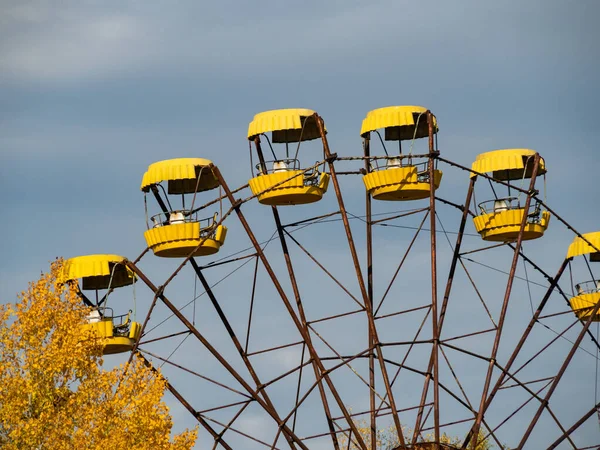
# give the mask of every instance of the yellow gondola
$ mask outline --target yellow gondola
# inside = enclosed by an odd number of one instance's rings
[[[140,336],[141,325],[131,319],[131,310],[126,314],[115,316],[112,309],[106,306],[109,294],[117,288],[133,284],[136,276],[121,262],[125,259],[121,256],[108,254],[100,254],[75,257],[65,261],[63,272],[65,281],[70,282],[82,281],[78,284],[78,293],[83,302],[92,308],[87,318],[87,322],[82,328],[82,335],[89,336],[90,332],[95,336],[105,340],[104,354],[112,354],[125,352],[131,350]],[[90,300],[82,291],[84,290],[92,290],[96,292],[95,301]],[[99,297],[99,291],[106,291],[102,298]]]
[[[410,155],[402,155],[401,142],[407,140],[412,141],[429,136],[427,117],[427,109],[419,106],[392,106],[369,111],[362,123],[361,135],[366,141],[370,141],[371,133],[375,132],[379,137],[387,157],[383,159],[372,160],[372,170],[362,178],[368,192],[377,200],[400,201],[416,200],[430,197],[430,184],[428,166],[428,160],[419,161]],[[398,141],[399,155],[389,156],[384,141]],[[437,189],[441,182],[442,174],[440,170],[434,169],[433,189]],[[437,133],[438,127],[434,117],[433,134]],[[384,129],[385,133],[383,140],[377,130]]]
[[[485,241],[511,242],[517,239],[525,211],[518,197],[511,196],[511,191],[508,187],[508,196],[499,197],[494,190],[495,199],[483,202],[478,205],[480,214],[473,219],[476,230]],[[489,174],[496,180],[509,182],[515,180],[524,180],[532,177],[533,163],[536,152],[528,149],[506,149],[488,152],[478,155],[472,166],[471,178],[477,175],[473,172]],[[533,198],[528,214],[522,240],[530,240],[542,237],[549,224],[550,218],[550,212],[541,209],[541,204]],[[540,157],[537,175],[545,175],[546,169],[544,160]]]
[[[203,208],[195,208],[195,201],[198,192],[211,190],[218,187],[219,183],[210,168],[211,161],[200,158],[181,158],[157,162],[150,165],[142,180],[141,189],[144,193],[152,192],[163,211],[150,217],[150,221],[147,220],[147,230],[144,234],[148,247],[159,257],[186,257],[193,252],[193,256],[203,256],[217,253],[226,240],[227,228],[222,225],[217,225],[218,213],[206,218],[201,218],[199,214]],[[181,197],[181,207],[177,209],[172,208],[168,195],[177,195]],[[185,203],[186,195],[193,195],[188,209]],[[167,181],[167,192],[162,185],[163,181]],[[161,197],[161,189],[165,198]],[[146,208],[146,216],[148,220],[148,212]]]
[[[317,168],[309,170],[301,168],[300,163],[297,157],[301,142],[317,139],[321,137],[313,111],[306,109],[283,109],[263,112],[256,115],[248,128],[248,140],[254,142],[260,163],[256,164],[257,175],[249,181],[250,188],[261,204],[280,206],[306,204],[319,201],[327,190],[330,176]],[[259,139],[261,135],[265,136],[274,159],[270,161],[266,161],[263,154]],[[277,143],[285,143],[286,151],[285,158],[277,155],[272,145]],[[289,143],[297,143],[294,159],[289,156]],[[271,140],[267,135],[270,131]]]
[[[600,280],[590,280],[592,281],[581,282],[575,285],[575,289],[576,295],[569,300],[569,304],[578,318],[583,321],[588,320],[592,314],[592,310],[600,300]],[[590,262],[600,262],[600,252],[596,251],[600,248],[600,232],[593,232],[591,233],[583,234],[584,239],[576,237],[569,247],[567,255],[567,259],[572,259],[578,256],[582,256],[589,255]],[[592,320],[600,323],[600,314],[597,313]],[[591,246],[586,240],[590,242],[594,247]]]

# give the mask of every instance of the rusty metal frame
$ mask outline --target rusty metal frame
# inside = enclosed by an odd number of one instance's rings
[[[319,367],[316,357],[316,350],[312,343],[311,334],[307,325],[307,321],[290,254],[288,248],[284,231],[276,205],[271,208],[285,261],[299,316],[297,319],[300,323],[305,334],[305,344],[308,348],[311,355],[311,363],[315,377],[318,381],[318,389],[329,429],[333,445],[336,450],[340,450],[333,423],[331,411],[324,386],[320,377],[325,368]],[[266,168],[263,154],[260,143],[260,137],[256,135],[254,142],[258,155],[261,166],[266,174]],[[339,396],[334,386],[330,382],[329,389],[337,393],[333,395]],[[298,389],[299,394],[301,378],[299,378]],[[287,310],[292,314],[292,309]],[[338,406],[345,408],[345,405]]]
[[[534,157],[533,166],[529,188],[524,207],[523,217],[521,223],[515,246],[513,258],[511,265],[503,302],[500,314],[490,360],[485,380],[480,402],[479,410],[472,432],[471,442],[474,448],[476,446],[486,401],[496,358],[502,334],[503,327],[508,307],[517,265],[519,258],[524,232],[527,222],[528,214],[539,166],[540,156],[537,152]],[[463,448],[466,448],[467,439],[463,444]]]
[[[323,120],[316,112],[313,117],[316,121],[323,144],[325,159],[328,163],[329,171],[343,221],[345,231],[357,279],[360,289],[367,317],[372,345],[375,349],[388,399],[390,403],[393,418],[400,444],[405,446],[405,441],[394,398],[391,388],[389,377],[379,342],[377,331],[374,320],[374,316],[362,273],[345,206],[339,183],[337,179],[334,163],[337,156],[332,155],[327,139]]]
[[[231,191],[217,166],[210,167],[225,193],[202,207],[227,199],[231,205],[218,223],[235,212],[252,245],[248,254],[227,258],[202,266],[189,254],[161,286],[156,287],[137,266],[148,248],[133,262],[124,262],[155,294],[142,327],[143,333],[159,300],[187,328],[183,331],[137,342],[133,351],[154,371],[152,364],[141,352],[215,383],[219,383],[137,346],[185,335],[194,335],[202,344],[237,381],[245,392],[221,385],[245,397],[242,401],[198,411],[167,381],[167,388],[214,439],[214,447],[231,448],[223,438],[228,429],[274,449],[281,433],[291,448],[307,448],[305,441],[329,435],[333,448],[340,450],[338,437],[341,433],[363,450],[376,450],[377,419],[381,416],[392,416],[402,449],[416,442],[425,430],[434,432],[434,446],[440,448],[440,430],[453,424],[473,421],[461,448],[477,444],[481,426],[487,430],[486,437],[501,445],[495,432],[531,401],[539,402],[539,406],[519,444],[519,449],[523,448],[545,409],[563,434],[549,448],[554,448],[566,439],[575,448],[570,435],[600,407],[595,406],[566,430],[550,408],[549,401],[576,351],[586,334],[598,345],[589,331],[591,319],[586,321],[556,375],[535,380],[519,380],[516,375],[574,326],[576,321],[549,342],[516,370],[511,369],[534,326],[543,318],[562,314],[540,315],[553,292],[557,291],[568,300],[558,283],[568,263],[564,261],[555,276],[551,277],[522,252],[522,243],[529,209],[533,198],[538,201],[535,186],[541,156],[535,153],[529,189],[509,185],[512,189],[527,195],[520,230],[515,243],[501,243],[461,252],[467,219],[474,215],[469,208],[477,179],[482,178],[504,185],[509,184],[440,157],[435,141],[433,114],[427,110],[428,136],[428,153],[412,156],[427,158],[430,183],[428,207],[373,220],[372,197],[365,193],[365,216],[355,215],[346,210],[338,176],[370,173],[370,161],[382,158],[370,154],[370,134],[363,136],[363,157],[341,157],[331,152],[321,117],[316,112],[313,117],[317,124],[323,146],[324,160],[312,167],[327,163],[338,206],[337,211],[283,225],[277,206],[271,209],[293,295],[293,302],[284,290],[263,249],[241,210],[242,205],[254,199],[256,194],[240,200],[232,195],[247,188],[248,184]],[[252,378],[253,388],[164,295],[165,288],[189,262]],[[300,340],[250,352],[248,346],[259,262],[265,270],[301,336]],[[506,364],[501,365],[496,361],[519,259],[546,277],[549,285],[538,307]],[[343,226],[360,293],[357,297],[293,236],[291,227],[303,227],[323,222],[338,214]],[[204,273],[207,269],[256,257],[252,291],[245,343],[240,340],[221,307]],[[357,304],[360,308],[310,320],[305,313],[296,274],[287,242],[293,242],[302,251]],[[377,314],[428,218],[429,222],[431,301],[422,305],[381,315]],[[374,269],[373,234],[376,225],[421,212],[425,213],[378,305],[374,301]],[[512,259],[498,323],[494,321],[485,302],[463,260],[463,256],[503,246],[511,247]],[[495,327],[449,337],[441,337],[456,271],[460,264],[492,321]],[[367,318],[368,340],[363,350],[353,355],[342,355],[314,328],[313,324],[365,312]],[[438,302],[436,202],[461,210],[461,218],[442,300]],[[352,368],[351,362],[359,358],[368,360],[368,379],[354,372],[369,389],[369,410],[356,413],[348,410],[329,374],[343,367]],[[477,408],[473,405],[443,347],[455,350],[488,363],[484,384]],[[472,173],[465,203],[461,205],[434,195],[434,168],[438,161]],[[259,379],[251,357],[283,348],[302,345],[302,356],[299,364],[286,372],[266,381]],[[271,445],[237,429],[233,425],[251,403],[257,403],[277,423],[278,431]],[[421,325],[411,340],[380,341],[375,321],[426,309]],[[313,391],[318,391],[327,423],[328,432],[301,437],[296,434],[296,418],[300,407]],[[529,396],[494,429],[485,421],[485,413],[501,389],[520,389]],[[398,406],[392,390],[402,369],[423,376],[423,387],[419,404]],[[282,379],[297,376],[295,403],[292,409],[280,415],[267,393],[267,388]],[[494,333],[494,343],[490,355],[478,355],[450,342],[485,333]],[[444,424],[440,422],[440,393],[441,389],[473,416]],[[350,224],[351,218],[365,221],[366,256],[364,277]],[[417,345],[431,347],[431,353],[426,370],[406,365],[407,358]],[[417,411],[412,439],[405,438],[399,416],[402,411]],[[440,353],[459,389],[455,392],[439,378]],[[207,416],[208,412],[240,407],[228,423],[222,423]],[[408,346],[401,363],[384,357],[383,347]],[[369,444],[358,431],[354,418],[369,414]],[[358,170],[336,170],[336,161],[362,161],[365,167]],[[336,356],[320,357],[313,342],[314,335]],[[309,365],[315,374],[308,389],[301,391],[303,372]],[[428,319],[431,324],[431,338],[419,338]],[[253,141],[261,163],[265,165],[258,135]],[[576,236],[583,236],[543,203]],[[376,389],[376,375],[381,376],[383,383],[381,396]],[[336,418],[331,409],[331,399],[342,414]],[[492,383],[493,369],[500,369],[500,376]],[[223,428],[219,433],[208,422],[216,423]],[[337,362],[331,369],[324,366],[325,361]],[[388,372],[392,366],[398,368],[391,379]],[[592,311],[592,318],[600,309],[598,303]],[[543,387],[532,390],[534,384],[544,382]],[[434,399],[427,399],[431,390]]]

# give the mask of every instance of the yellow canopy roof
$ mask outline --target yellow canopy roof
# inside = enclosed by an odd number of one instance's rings
[[[259,113],[255,115],[248,128],[248,139],[252,140],[258,135],[263,133],[272,132],[271,139],[273,143],[285,143],[298,142],[302,135],[302,141],[306,141],[320,138],[318,127],[316,121],[313,116],[315,111],[308,109],[278,109]]]
[[[496,179],[505,181],[531,177],[533,168],[533,157],[537,151],[526,149],[501,149],[479,154],[476,158],[472,165],[472,170],[482,173],[492,173],[492,177]],[[546,174],[545,160],[541,157],[538,169],[538,175]],[[477,174],[471,173],[470,178],[475,176]]]
[[[427,118],[426,116],[427,108],[419,106],[390,106],[369,111],[362,123],[361,132],[361,136],[365,136],[369,132],[379,129],[385,129],[385,140],[411,140],[414,138],[421,138],[429,136]],[[437,121],[434,115],[434,133],[438,132]]]
[[[178,158],[158,162],[151,164],[143,177],[141,187],[141,191],[148,192],[151,186],[159,183],[163,181],[168,181],[168,194],[178,194],[193,193],[198,185],[197,192],[208,190],[218,187],[218,181],[210,169],[205,168],[212,163],[210,160],[201,158]],[[198,175],[200,175],[200,179],[198,183]]]
[[[591,246],[581,238],[577,236],[570,245],[568,251],[567,255],[567,259],[582,255],[589,254],[591,255],[590,259],[598,261],[600,257],[600,254]],[[599,249],[600,249],[600,232],[592,232],[581,235],[586,239]]]
[[[81,289],[85,290],[92,289],[106,289],[109,287],[116,288],[132,284],[135,280],[135,275],[122,263],[125,258],[122,256],[111,254],[96,254],[76,257],[66,260],[64,264],[63,271],[65,281],[82,279],[82,285]]]

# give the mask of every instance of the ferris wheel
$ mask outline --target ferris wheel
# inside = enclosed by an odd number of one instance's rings
[[[367,449],[386,448],[599,448],[600,430],[594,420],[598,407],[598,323],[600,319],[600,281],[593,264],[600,261],[600,231],[582,234],[556,213],[545,197],[547,163],[538,151],[523,148],[483,151],[470,166],[447,159],[438,147],[438,119],[429,109],[417,106],[394,106],[368,111],[357,134],[357,156],[343,156],[330,149],[324,120],[311,109],[285,109],[258,113],[248,125],[250,179],[246,184],[229,184],[216,163],[202,158],[171,159],[150,164],[142,179],[147,228],[144,235],[148,247],[135,261],[114,255],[94,255],[67,260],[68,279],[96,292],[96,301],[80,296],[94,310],[89,325],[107,342],[105,353],[133,352],[163,371],[170,392],[201,426],[203,439],[215,448]],[[141,283],[152,292],[143,321],[115,315],[106,306],[114,288]],[[550,254],[544,241],[552,229],[573,243],[560,254]],[[152,255],[164,259],[169,268],[163,275],[150,277],[143,266]],[[466,197],[455,198],[456,180],[464,180]],[[444,179],[453,179],[452,195],[444,195]]]

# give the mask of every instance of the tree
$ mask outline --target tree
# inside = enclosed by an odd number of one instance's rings
[[[381,428],[376,430],[376,448],[380,450],[399,450],[404,449],[400,446],[396,429],[393,425],[387,428]],[[451,450],[460,448],[462,444],[460,438],[450,436],[443,432],[440,437],[440,450]],[[407,441],[408,448],[414,450],[435,450],[434,439],[433,434],[426,434],[422,440],[412,445]],[[371,448],[371,429],[366,420],[355,420],[356,427],[362,438],[369,449]],[[357,450],[360,448],[352,438],[349,443],[349,434],[340,434],[338,440],[340,444],[340,448],[352,450]],[[487,439],[482,431],[480,431],[480,438],[475,450],[490,450],[494,448],[491,442]],[[407,427],[403,427],[405,437],[412,435],[412,431]]]
[[[20,294],[17,303],[0,305],[0,447],[7,450],[18,449],[77,449],[128,450],[133,449],[187,450],[194,446],[198,430],[187,430],[171,438],[172,419],[165,404],[161,401],[166,385],[164,379],[135,357],[129,366],[120,366],[111,370],[102,369],[102,341],[81,333],[89,310],[76,295],[75,287],[61,282],[62,260],[57,260],[51,265],[50,272],[42,275],[38,281],[30,283],[28,289]]]

